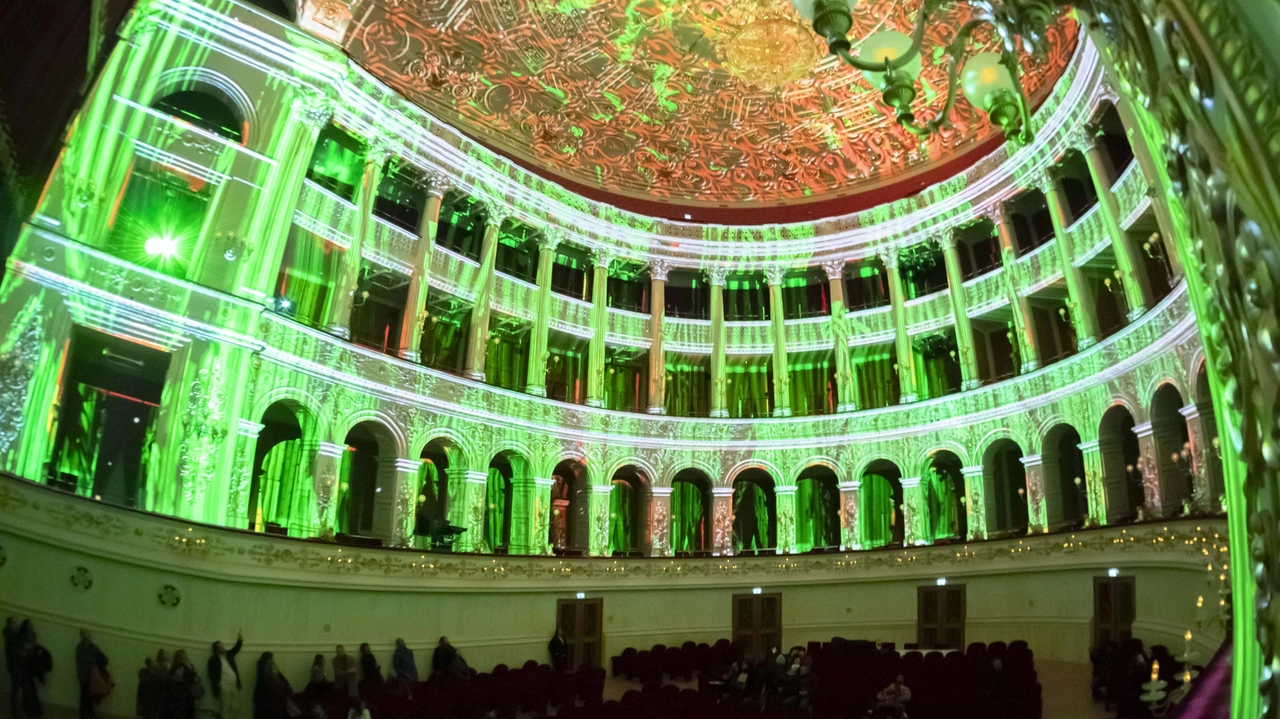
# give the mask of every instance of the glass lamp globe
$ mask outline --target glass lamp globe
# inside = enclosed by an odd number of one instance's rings
[[[1008,70],[1002,63],[1000,54],[992,52],[977,53],[967,61],[961,73],[961,83],[965,97],[975,107],[985,112],[990,112],[992,99],[1002,92],[1017,93],[1017,88]]]
[[[909,50],[912,44],[912,37],[897,30],[884,30],[872,34],[863,41],[859,49],[859,60],[881,64],[899,57]],[[921,72],[922,61],[918,51],[905,66],[898,68],[896,72],[903,75],[913,83]],[[873,88],[883,89],[885,72],[861,71]]]
[[[816,15],[816,6],[823,0],[792,0],[793,5],[802,17],[808,21],[813,21]],[[851,12],[859,0],[842,0]],[[833,0],[838,3],[840,0]],[[832,0],[827,1],[832,2]]]

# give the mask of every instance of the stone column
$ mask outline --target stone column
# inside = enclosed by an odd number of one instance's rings
[[[336,522],[338,486],[340,479],[341,459],[347,450],[346,445],[327,442],[318,442],[312,459],[311,474],[316,502],[314,524],[317,528],[318,536],[332,538]]]
[[[1107,513],[1102,456],[1098,439],[1079,443],[1078,446],[1083,455],[1085,475],[1085,493],[1088,503],[1085,523],[1086,527],[1107,525]]]
[[[536,520],[535,506],[536,502],[536,489],[534,477],[517,475],[512,477],[512,501],[511,524],[509,553],[513,555],[526,555],[536,553],[533,539]]]
[[[1006,210],[1002,206],[993,210],[992,218],[996,225],[1001,249],[1003,274],[1009,299],[1017,345],[1021,359],[1020,374],[1025,374],[1036,371],[1042,364],[1039,346],[1035,339],[1036,332],[1029,299],[1019,293],[1019,283],[1016,270],[1016,260],[1017,256],[1014,231]]]
[[[849,338],[849,330],[845,303],[843,277],[844,260],[825,262],[822,266],[828,277],[831,302],[831,332],[833,340],[836,369],[837,393],[837,412],[841,413],[857,411],[859,404],[848,342]]]
[[[1124,291],[1128,307],[1128,320],[1137,320],[1145,310],[1154,306],[1154,299],[1143,264],[1141,251],[1122,228],[1118,201],[1113,192],[1113,181],[1111,163],[1100,142],[1102,134],[1089,132],[1084,128],[1080,128],[1079,133],[1074,136],[1074,143],[1084,154],[1098,199],[1099,207],[1104,226],[1110,238],[1118,269],[1123,279]]]
[[[656,260],[650,263],[651,292],[650,299],[650,331],[651,343],[649,351],[649,379],[648,414],[665,415],[665,396],[666,374],[664,340],[665,302],[665,286],[670,268],[666,262]]]
[[[651,539],[648,556],[663,557],[672,556],[671,541],[671,530],[670,499],[673,492],[673,487],[652,486],[651,491],[650,514],[650,535]]]
[[[904,477],[900,480],[903,491],[904,546],[924,546],[932,543],[928,505],[924,493],[924,488],[920,477],[908,478]]]
[[[467,378],[479,381],[485,380],[485,366],[489,335],[490,299],[494,282],[496,255],[499,234],[505,218],[496,214],[496,209],[491,205],[486,208],[486,226],[481,245],[481,261],[474,294],[475,298],[465,355],[464,374]]]
[[[553,507],[552,492],[555,482],[554,478],[534,478],[531,531],[529,542],[529,553],[539,555],[549,555],[553,552],[550,537],[551,514]]]
[[[1028,533],[1048,532],[1047,508],[1045,497],[1045,485],[1043,461],[1042,455],[1025,455],[1019,459],[1025,468],[1026,497],[1028,512]]]
[[[728,417],[727,406],[726,337],[723,294],[728,272],[727,268],[714,267],[707,270],[710,283],[710,306],[712,345],[711,368],[713,394],[710,415],[714,417]]]
[[[1133,426],[1132,430],[1138,438],[1139,444],[1138,470],[1142,473],[1145,503],[1142,511],[1146,519],[1154,519],[1166,516],[1169,508],[1163,506],[1159,471],[1160,463],[1158,459],[1154,431],[1151,421]]]
[[[613,486],[611,483],[606,485],[591,485],[590,490],[589,507],[590,525],[589,556],[608,556],[608,551],[610,528],[610,497]]]
[[[860,481],[855,480],[850,482],[843,482],[839,484],[841,500],[841,549],[847,551],[858,550],[862,549],[861,538],[860,513]]]
[[[968,303],[956,237],[953,230],[942,234],[938,239],[943,249],[946,272],[953,315],[958,357],[962,376],[962,392],[974,389],[981,385],[970,319],[967,313]]]
[[[422,459],[397,458],[395,462],[396,471],[395,484],[393,491],[394,503],[392,520],[393,530],[393,545],[399,547],[409,547],[413,540],[419,480],[423,463]]]
[[[239,225],[247,228],[246,238],[259,250],[253,253],[252,262],[241,262],[239,292],[247,296],[270,301],[277,281],[295,211],[320,131],[327,126],[332,117],[332,107],[328,99],[312,93],[295,96],[290,109],[289,121],[294,124],[282,135],[277,165],[268,172],[266,187],[262,191],[263,197],[256,202],[248,223]]]
[[[606,369],[606,343],[608,324],[607,288],[608,276],[608,267],[613,258],[610,252],[597,248],[593,254],[592,311],[592,321],[593,331],[589,347],[589,362],[587,406],[605,407],[604,386],[604,377]]]
[[[773,417],[791,417],[789,364],[787,356],[785,326],[784,305],[782,294],[782,286],[786,271],[784,267],[770,267],[764,270],[769,287],[771,330],[773,349],[772,353],[774,402]]]
[[[775,486],[776,536],[776,553],[781,554],[790,554],[796,552],[796,525],[797,519],[796,494],[797,488],[793,486]]]
[[[904,295],[899,267],[899,248],[892,247],[881,251],[880,256],[884,264],[888,278],[888,286],[891,303],[891,311],[895,328],[896,370],[899,378],[901,395],[900,402],[904,404],[918,401],[915,386],[914,355],[907,329],[904,304]]]
[[[1165,193],[1171,186],[1159,168],[1164,161],[1162,154],[1158,159],[1156,153],[1147,143],[1147,134],[1142,129],[1133,107],[1122,93],[1115,93],[1113,101],[1125,129],[1131,149],[1148,186],[1148,195],[1152,200],[1152,207],[1161,235],[1165,240],[1165,251],[1176,278],[1184,274],[1180,258],[1173,245],[1177,227]]]
[[[1054,178],[1046,174],[1041,180],[1039,189],[1045,195],[1055,232],[1054,242],[1068,292],[1068,309],[1076,335],[1078,350],[1084,350],[1096,343],[1100,336],[1094,300],[1082,271],[1074,262],[1071,239],[1068,232],[1067,204],[1060,183]]]
[[[443,195],[449,187],[441,176],[432,178],[425,207],[418,240],[415,250],[414,271],[410,279],[406,303],[401,322],[399,346],[399,357],[415,363],[420,362],[420,348],[424,325],[428,319],[426,309],[429,290],[429,276]]]
[[[363,246],[374,233],[373,205],[382,176],[384,166],[390,154],[390,148],[380,140],[373,140],[367,150],[361,185],[357,197],[357,227],[349,247],[341,255],[338,263],[337,278],[329,300],[329,312],[325,330],[346,340],[350,338],[350,317],[359,283],[362,260]]]
[[[537,305],[530,338],[526,392],[538,396],[546,396],[546,380],[547,362],[549,358],[548,339],[552,294],[551,281],[556,249],[561,240],[559,231],[548,229],[540,233],[538,240],[539,249],[536,275],[537,289]]]
[[[234,463],[232,473],[232,485],[229,493],[226,517],[228,526],[239,528],[247,528],[249,523],[248,508],[251,503],[252,473],[257,441],[264,425],[254,421],[241,418],[238,422]]]
[[[1178,410],[1185,419],[1188,432],[1192,478],[1191,508],[1193,513],[1204,514],[1212,512],[1216,500],[1213,496],[1208,468],[1213,449],[1209,444],[1204,419],[1197,404],[1192,403]]]
[[[711,548],[713,556],[729,556],[733,553],[732,540],[733,514],[732,513],[733,487],[714,487],[712,491],[711,524],[712,529]]]
[[[965,484],[965,504],[967,532],[966,541],[978,541],[987,539],[987,513],[985,499],[984,471],[981,465],[961,467],[961,471]]]

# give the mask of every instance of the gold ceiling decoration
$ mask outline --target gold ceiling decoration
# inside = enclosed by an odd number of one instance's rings
[[[801,19],[790,3],[776,0],[737,0],[730,3],[723,20],[728,24],[718,36],[717,46],[724,58],[730,73],[757,88],[775,90],[809,75],[822,55],[813,32]]]

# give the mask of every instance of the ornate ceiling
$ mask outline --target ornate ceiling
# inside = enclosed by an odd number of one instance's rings
[[[982,147],[996,134],[985,118],[960,98],[952,127],[942,136],[922,142],[900,129],[861,75],[829,58],[813,33],[792,33],[783,20],[800,21],[787,0],[509,0],[376,0],[363,6],[345,43],[349,55],[373,74],[439,118],[550,178],[624,197],[701,207],[750,206],[808,203],[873,191],[881,199],[899,183],[904,196],[919,189],[919,178],[945,164],[952,172],[959,157]],[[934,19],[927,30],[917,117],[932,118],[944,102],[946,74],[940,47],[973,12],[961,2]],[[1066,17],[1050,30],[1045,58],[1024,58],[1025,87],[1037,106],[1070,62],[1079,28]],[[884,26],[909,31],[918,3],[913,0],[863,0],[854,11],[854,37],[862,37]],[[767,83],[809,52],[809,40],[819,61],[801,77],[772,90]],[[749,69],[758,84],[744,82],[741,49],[748,43],[776,48]],[[749,20],[770,19],[744,35],[738,48],[732,42]],[[766,56],[777,56],[779,67],[771,67]]]

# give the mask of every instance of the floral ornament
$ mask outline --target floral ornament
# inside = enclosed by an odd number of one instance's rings
[[[86,592],[93,586],[94,580],[92,574],[88,568],[81,566],[77,566],[70,577],[70,581],[75,591],[82,593]]]
[[[181,593],[179,589],[172,585],[166,584],[159,589],[158,596],[158,600],[161,605],[167,608],[175,608],[181,603]]]

